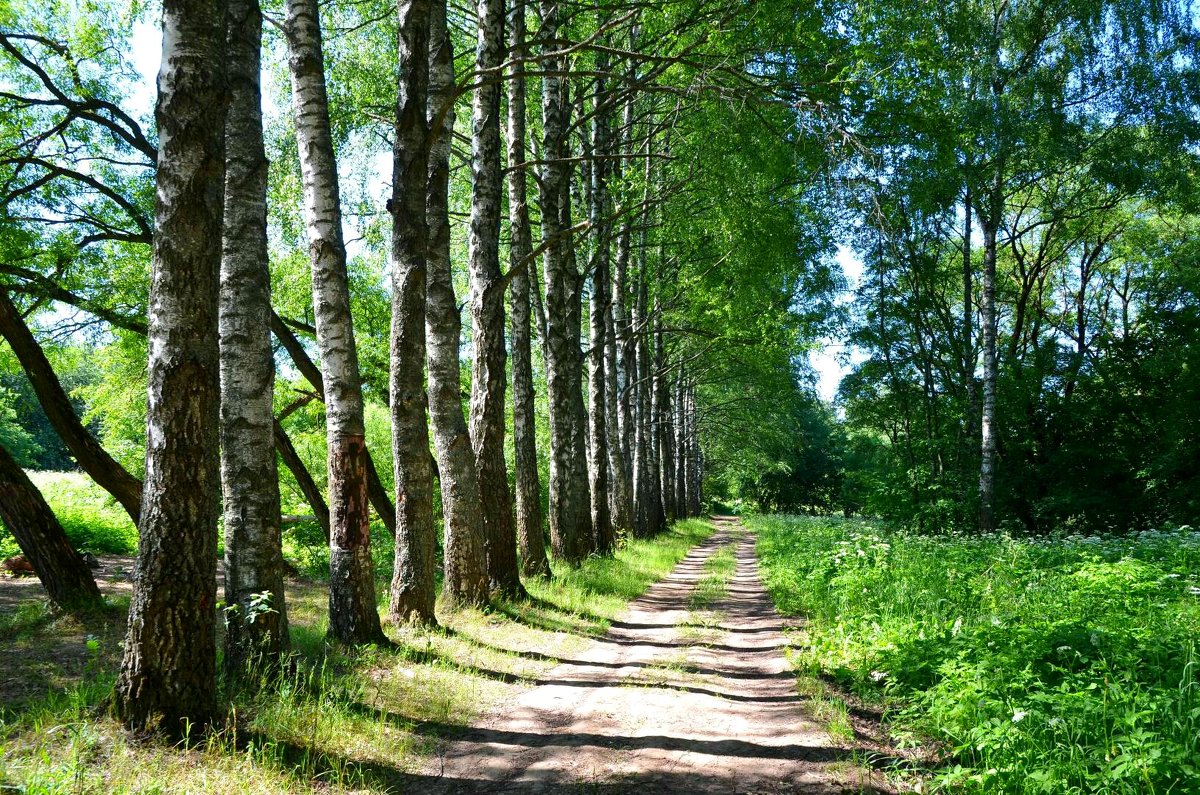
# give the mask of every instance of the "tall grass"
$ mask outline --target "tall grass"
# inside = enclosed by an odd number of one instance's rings
[[[881,529],[861,522],[789,517],[754,517],[766,582],[780,609],[810,619],[799,639],[801,667],[834,677],[857,691],[890,700],[895,728],[913,738],[933,738],[947,749],[947,764],[938,771],[935,783],[945,788],[980,793],[1192,793],[1200,791],[1200,533],[1187,528],[1122,536],[1022,539],[1000,534],[929,536]]]
[[[137,550],[137,531],[132,521],[119,504],[85,474],[80,472],[29,472],[30,478],[45,497],[67,534],[69,540],[76,549],[96,553],[135,554]],[[10,533],[0,524],[0,558],[19,553],[19,548]]]

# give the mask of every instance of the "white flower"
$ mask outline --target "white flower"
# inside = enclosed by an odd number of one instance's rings
[[[1011,719],[1013,723],[1018,723],[1022,720],[1027,716],[1027,712],[1019,710],[1015,711]]]

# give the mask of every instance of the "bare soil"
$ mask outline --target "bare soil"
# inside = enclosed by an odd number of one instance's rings
[[[718,533],[690,553],[671,574],[631,604],[627,614],[573,660],[563,660],[538,683],[469,728],[439,740],[436,753],[421,777],[421,792],[458,793],[721,793],[725,794],[894,792],[878,769],[892,762],[868,736],[860,745],[834,742],[797,695],[785,656],[784,624],[760,581],[752,536],[732,519],[719,519]],[[735,545],[736,569],[723,598],[706,609],[692,609],[694,587],[705,575],[704,560],[727,544]]]
[[[28,702],[52,692],[62,692],[81,679],[90,667],[106,669],[114,666],[125,624],[127,604],[123,599],[111,610],[88,618],[85,624],[69,616],[57,616],[44,612],[31,613],[31,620],[24,626],[17,626],[6,636],[0,636],[0,713],[19,710]],[[0,612],[15,616],[22,608],[46,603],[47,599],[40,581],[36,576],[17,577],[0,574]],[[97,557],[101,565],[93,574],[102,593],[108,597],[129,597],[132,593],[132,579],[136,557],[105,555]],[[87,640],[93,637],[101,641],[95,651],[89,650]]]

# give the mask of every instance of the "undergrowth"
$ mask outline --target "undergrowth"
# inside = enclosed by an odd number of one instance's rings
[[[178,747],[140,741],[125,733],[103,710],[119,665],[120,628],[87,639],[88,664],[73,679],[62,669],[48,695],[17,705],[0,703],[0,789],[34,793],[127,792],[279,793],[424,791],[438,776],[422,773],[422,765],[442,737],[451,736],[476,716],[507,701],[515,688],[530,685],[559,661],[577,653],[637,596],[670,571],[689,549],[713,532],[709,523],[693,520],[679,523],[656,539],[629,541],[612,559],[593,558],[577,569],[557,569],[554,580],[527,582],[531,600],[496,603],[484,609],[438,610],[442,628],[387,627],[395,647],[347,651],[325,644],[327,592],[321,582],[291,582],[287,594],[295,665],[286,674],[255,678],[251,671],[247,683],[221,688],[227,712],[223,725]],[[51,645],[62,641],[52,625],[24,630],[24,643]],[[378,583],[381,605],[386,598],[385,582]]]
[[[1002,534],[932,536],[885,530],[862,522],[798,517],[753,517],[767,585],[782,612],[807,616],[805,630],[793,638],[803,673],[830,676],[861,694],[888,701],[894,731],[914,742],[928,737],[945,747],[946,761],[935,773],[934,784],[947,790],[984,793],[1194,793],[1200,790],[1200,581],[1200,533],[1188,528],[1100,537],[1016,538]]]
[[[115,500],[85,474],[80,472],[28,472],[30,478],[45,498],[66,532],[69,540],[76,549],[101,554],[131,555],[137,552],[137,530],[129,516]],[[11,534],[0,524],[0,559],[17,554],[20,550]]]

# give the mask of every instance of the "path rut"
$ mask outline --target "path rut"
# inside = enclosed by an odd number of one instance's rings
[[[718,530],[709,540],[693,549],[671,574],[629,605],[628,613],[574,659],[560,663],[540,680],[543,684],[526,691],[470,728],[442,740],[426,774],[424,792],[531,793],[736,793],[740,794],[890,792],[880,777],[857,765],[853,747],[833,743],[797,696],[784,654],[783,624],[759,578],[752,535],[731,520],[718,520]],[[737,567],[724,596],[707,610],[693,610],[692,594],[705,573],[704,560],[725,545],[733,545]]]

